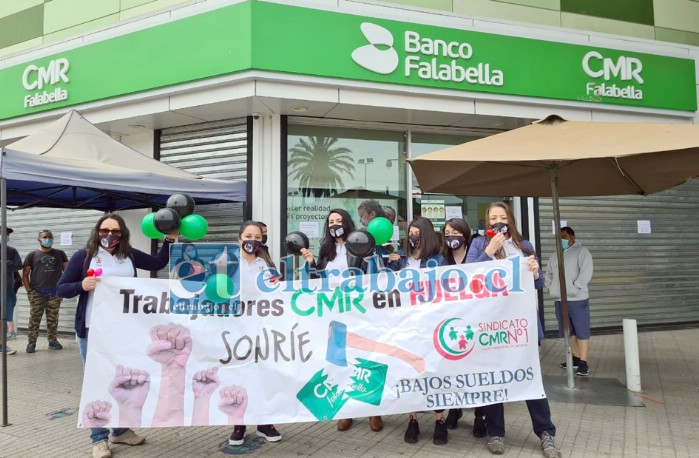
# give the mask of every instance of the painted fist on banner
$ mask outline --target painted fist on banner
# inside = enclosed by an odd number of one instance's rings
[[[112,406],[110,402],[97,400],[88,403],[83,409],[82,418],[83,427],[88,428],[104,428],[111,420],[111,416],[110,412]]]
[[[109,387],[109,394],[116,400],[119,405],[120,411],[125,408],[142,409],[149,392],[150,384],[150,375],[146,370],[133,369],[118,365],[116,368],[116,373],[114,378]]]
[[[192,350],[192,341],[189,329],[183,326],[170,323],[171,324],[154,326],[150,331],[151,343],[147,350],[148,356],[164,366],[168,366],[185,367]]]

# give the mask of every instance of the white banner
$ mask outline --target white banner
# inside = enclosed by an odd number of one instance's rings
[[[520,257],[508,260],[339,278],[335,281],[319,280],[276,283],[272,292],[261,292],[242,284],[243,305],[232,315],[194,315],[169,312],[169,280],[104,277],[96,290],[89,337],[89,348],[80,406],[80,427],[141,427],[280,423],[325,420],[484,405],[545,397],[538,358],[536,295],[532,277]]]

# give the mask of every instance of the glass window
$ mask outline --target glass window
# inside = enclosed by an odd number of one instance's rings
[[[374,201],[380,205],[380,211],[393,210],[396,215],[393,222],[398,227],[398,220],[405,220],[407,212],[405,145],[403,132],[321,126],[293,125],[288,126],[287,232],[296,231],[304,232],[309,238],[312,251],[317,254],[327,214],[333,208],[344,208],[351,216],[357,229],[363,226],[359,206],[368,201]],[[398,228],[394,232],[397,239]]]

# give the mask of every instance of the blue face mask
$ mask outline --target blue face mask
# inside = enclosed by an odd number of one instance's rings
[[[45,238],[47,239],[41,239],[41,245],[46,248],[51,248],[53,244],[53,239],[49,238]]]
[[[565,239],[562,239],[561,242],[563,250],[565,250],[569,248],[569,240]]]

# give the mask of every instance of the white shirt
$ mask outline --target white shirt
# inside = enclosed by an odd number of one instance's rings
[[[408,256],[407,259],[407,267],[413,269],[419,269],[420,267],[421,261],[410,256]]]
[[[346,249],[345,244],[336,243],[336,257],[332,261],[328,261],[325,268],[327,270],[333,269],[334,270],[338,270],[341,272],[343,272],[349,268],[347,260]]]
[[[100,247],[96,256],[92,257],[89,267],[93,269],[101,268],[102,272],[101,276],[120,277],[134,277],[134,267],[130,257],[120,259]],[[86,329],[90,326],[91,315],[93,304],[94,290],[88,293],[86,309]]]
[[[257,257],[251,262],[249,262],[241,255],[239,270],[240,268],[241,296],[247,290],[254,289],[258,290],[257,282],[258,276],[262,273],[264,273],[264,281],[269,287],[272,275],[266,262],[263,258]]]
[[[523,252],[515,246],[511,238],[507,239],[506,240],[504,244],[503,247],[507,259],[519,256],[523,256]]]

